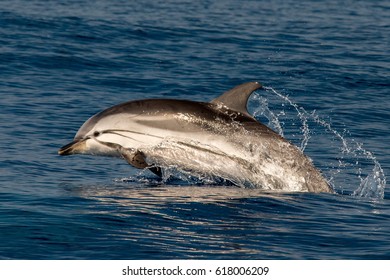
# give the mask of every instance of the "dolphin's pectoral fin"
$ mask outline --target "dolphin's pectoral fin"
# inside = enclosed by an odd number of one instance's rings
[[[160,167],[152,165],[150,165],[146,162],[144,153],[138,150],[121,148],[120,151],[124,159],[131,165],[137,168],[142,169],[147,168],[156,175],[160,177],[162,177],[162,171]]]
[[[232,89],[224,93],[220,96],[210,102],[214,104],[221,104],[229,108],[244,114],[245,115],[250,116],[247,110],[247,103],[249,98],[253,91],[262,88],[261,84],[257,82],[248,82],[235,87]]]
[[[152,166],[152,167],[147,168],[156,175],[161,178],[162,176],[162,171],[160,167],[156,166]]]
[[[138,150],[132,149],[128,149],[122,148],[120,151],[124,159],[131,165],[137,168],[141,169],[149,167],[145,160],[145,155],[141,152]]]

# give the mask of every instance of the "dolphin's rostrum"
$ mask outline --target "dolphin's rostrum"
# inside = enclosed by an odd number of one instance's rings
[[[165,168],[175,167],[183,172],[189,172],[193,175],[201,177],[218,177],[229,181],[238,186],[261,188],[267,190],[325,192],[332,192],[331,187],[315,167],[310,159],[295,146],[266,126],[260,123],[247,112],[247,101],[252,92],[263,87],[258,82],[250,82],[235,87],[208,103],[183,100],[161,99],[151,99],[131,101],[111,107],[93,116],[82,125],[72,142],[59,149],[59,155],[83,154],[102,155],[121,157],[136,168],[148,168],[160,177]]]

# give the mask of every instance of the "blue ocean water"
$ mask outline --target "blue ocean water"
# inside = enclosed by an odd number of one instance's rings
[[[389,137],[390,121],[390,59],[389,54],[390,6],[388,1],[280,1],[205,1],[125,1],[117,0],[45,1],[1,0],[0,5],[0,235],[0,259],[338,259],[390,259],[390,195],[385,181],[390,169]],[[159,97],[208,101],[236,85],[253,80],[263,83],[268,90],[256,92],[250,102],[250,110],[255,116],[303,149],[334,185],[337,194],[287,193],[270,193],[215,184],[206,185],[188,180],[159,181],[151,174],[137,170],[118,159],[85,156],[60,158],[56,153],[60,147],[69,142],[85,120],[102,109],[128,100]]]

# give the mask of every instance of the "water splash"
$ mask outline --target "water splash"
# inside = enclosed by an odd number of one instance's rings
[[[310,132],[308,124],[308,119],[306,116],[307,112],[305,111],[303,107],[299,107],[296,103],[292,102],[290,98],[286,95],[281,94],[276,91],[272,88],[268,87],[264,87],[267,89],[265,90],[270,90],[276,95],[291,106],[293,107],[296,112],[298,117],[301,122],[302,126],[301,127],[301,131],[303,135],[303,139],[300,146],[301,151],[304,151],[307,145],[310,138]]]
[[[115,182],[122,183],[142,183],[149,186],[237,186],[229,181],[217,176],[195,176],[190,172],[186,171],[174,166],[165,167],[162,171],[162,177],[152,176],[147,169],[143,169],[139,171],[134,175],[123,178],[119,178],[114,180]]]
[[[260,104],[254,113],[255,116],[262,115],[266,117],[269,121],[269,126],[273,128],[277,133],[283,137],[284,137],[283,128],[283,124],[280,123],[279,117],[284,115],[284,111],[282,111],[277,115],[272,111],[270,110],[268,105],[268,101],[265,97],[257,96],[257,99]]]
[[[354,196],[373,198],[383,198],[386,184],[386,178],[380,164],[374,155],[369,151],[363,148],[363,144],[357,142],[353,139],[350,139],[345,135],[349,133],[345,130],[341,133],[334,129],[329,122],[321,118],[315,111],[309,112],[292,101],[288,96],[276,91],[270,87],[264,87],[267,93],[262,92],[262,96],[255,94],[251,99],[252,107],[255,107],[254,116],[259,119],[265,118],[271,128],[294,143],[303,151],[309,149],[308,153],[312,152],[314,159],[318,158],[320,163],[316,163],[324,173],[337,192],[342,193],[348,193]],[[268,103],[272,103],[273,107],[271,110]],[[322,148],[318,146],[322,144]]]

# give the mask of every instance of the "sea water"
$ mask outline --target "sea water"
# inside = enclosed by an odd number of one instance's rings
[[[390,104],[389,92],[390,62],[389,56],[390,7],[387,1],[124,1],[117,0],[46,1],[0,0],[0,219],[0,259],[333,259],[388,259],[390,255],[390,198],[385,176],[390,172],[389,136]],[[335,189],[336,194],[276,193],[236,187],[217,180],[201,180],[184,173],[161,180],[149,172],[136,170],[122,160],[88,156],[58,157],[57,150],[71,140],[86,118],[108,107],[129,100],[148,98],[169,98],[210,101],[234,86],[247,81],[260,81],[266,90],[256,91],[249,101],[249,111],[258,119],[288,139],[309,156]]]

